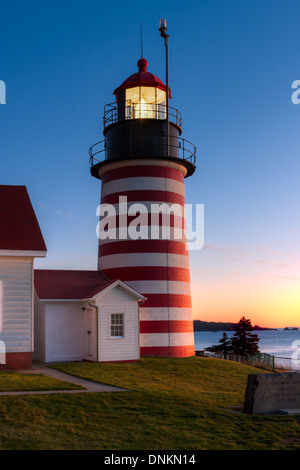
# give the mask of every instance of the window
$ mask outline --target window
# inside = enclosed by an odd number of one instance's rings
[[[120,337],[118,338],[124,337],[124,317],[123,313],[117,313],[119,314],[114,313],[116,314],[111,314],[111,337]]]

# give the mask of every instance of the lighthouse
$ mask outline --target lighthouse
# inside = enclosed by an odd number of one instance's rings
[[[137,62],[138,70],[126,79],[114,91],[115,101],[104,106],[103,127],[104,140],[93,145],[90,150],[91,175],[101,181],[101,192],[100,207],[107,209],[106,220],[109,228],[105,236],[99,237],[98,268],[108,279],[119,279],[143,295],[146,299],[140,307],[140,356],[185,357],[195,355],[190,283],[189,254],[187,246],[185,211],[185,181],[195,172],[196,148],[182,137],[182,117],[179,111],[168,104],[171,94],[169,86],[148,70],[148,61],[142,57]]]

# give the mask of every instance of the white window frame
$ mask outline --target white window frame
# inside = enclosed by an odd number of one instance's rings
[[[115,339],[123,339],[124,337],[124,313],[111,313],[110,316],[110,338]],[[122,328],[122,335],[112,334],[112,332],[113,328],[118,329],[118,328]],[[113,316],[117,316],[120,318],[113,318]],[[116,323],[113,323],[113,319],[114,321]],[[120,320],[121,317],[121,322]]]

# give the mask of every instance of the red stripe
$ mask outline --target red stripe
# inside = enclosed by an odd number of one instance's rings
[[[171,179],[179,181],[184,183],[184,177],[183,173],[179,170],[171,168],[160,166],[142,165],[137,166],[128,166],[120,168],[116,168],[108,171],[102,176],[102,182],[104,183],[116,180],[121,179],[132,177],[158,177]]]
[[[171,253],[184,255],[188,256],[188,252],[187,245],[185,242],[169,240],[126,240],[122,241],[115,241],[103,244],[99,243],[99,257],[113,254],[132,253]]]
[[[101,204],[107,203],[111,204],[115,204],[119,203],[119,196],[127,196],[127,202],[144,202],[148,201],[159,202],[163,202],[167,203],[174,204],[174,203],[184,205],[185,203],[185,197],[179,194],[172,192],[168,191],[148,190],[135,190],[131,191],[124,191],[122,192],[109,194],[101,198]]]
[[[187,308],[191,308],[192,306],[191,299],[191,295],[173,294],[172,295],[166,294],[153,294],[141,293],[147,297],[147,300],[141,306],[141,308],[157,307],[166,308],[164,307]]]
[[[158,357],[189,357],[195,355],[195,350],[193,344],[188,346],[182,346],[160,347],[140,347],[140,355],[143,357],[147,357],[151,356]]]
[[[194,332],[193,323],[192,321],[184,321],[172,320],[170,321],[140,321],[140,333],[150,333],[148,334],[155,333],[187,333]]]
[[[190,282],[190,273],[189,269],[185,268],[171,267],[163,267],[155,266],[147,267],[141,266],[139,267],[131,267],[104,269],[102,270],[105,275],[110,279],[121,279],[122,281],[126,281],[130,280],[134,281],[139,280],[168,280]],[[98,266],[101,271],[101,259]]]

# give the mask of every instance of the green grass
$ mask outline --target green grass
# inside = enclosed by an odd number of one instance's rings
[[[61,390],[73,390],[84,389],[81,386],[68,382],[63,381],[53,378],[47,376],[43,374],[22,374],[14,372],[8,372],[0,372],[0,392],[15,391],[38,391]]]
[[[209,358],[192,357],[176,359],[158,358],[143,359],[136,363],[110,364],[84,363],[58,364],[55,368],[84,378],[129,389],[128,392],[69,394],[42,396],[0,397],[0,449],[48,449],[163,450],[268,449],[300,449],[300,416],[252,416],[229,412],[224,408],[243,405],[248,373],[260,373],[258,369],[232,362]]]

